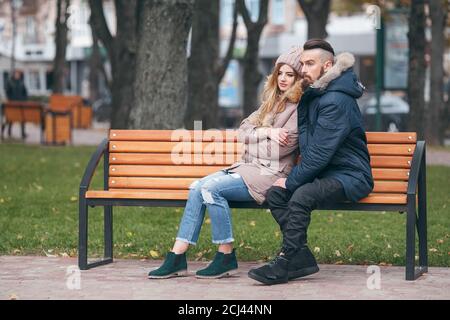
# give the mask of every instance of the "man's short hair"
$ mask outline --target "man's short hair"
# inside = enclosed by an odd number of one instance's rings
[[[335,54],[334,50],[330,44],[326,41],[322,39],[311,39],[307,41],[306,41],[303,47],[304,50],[321,49],[330,52],[334,57],[335,55]]]

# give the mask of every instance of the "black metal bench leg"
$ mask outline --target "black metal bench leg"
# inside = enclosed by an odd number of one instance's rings
[[[113,258],[113,211],[112,206],[105,206],[104,209],[104,257],[107,259],[111,259],[112,262]]]
[[[88,207],[85,200],[81,198],[80,202],[79,215],[79,268],[82,270],[86,270],[98,266],[108,264],[113,262],[112,253],[112,206],[106,206],[104,210],[105,214],[104,219],[104,230],[105,232],[104,237],[105,243],[104,254],[104,258],[100,260],[90,263],[88,263]]]
[[[418,222],[417,227],[419,243],[419,264],[420,268],[419,270],[420,274],[419,275],[425,272],[428,272],[428,260],[427,237],[427,213],[426,190],[426,168],[425,161],[422,161],[418,183]],[[423,156],[425,157],[425,151]]]
[[[416,217],[415,196],[412,202],[408,198],[407,220],[406,225],[406,274],[405,276],[406,280],[415,280],[415,237],[416,221]]]
[[[88,270],[87,255],[88,230],[88,207],[86,203],[85,199],[80,198],[79,209],[79,257],[78,255],[79,263],[78,261],[80,270]]]

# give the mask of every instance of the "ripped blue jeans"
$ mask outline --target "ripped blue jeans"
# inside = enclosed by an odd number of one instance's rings
[[[179,228],[176,240],[179,240],[194,245],[197,243],[207,207],[210,216],[212,232],[212,242],[216,244],[223,244],[230,243],[234,241],[233,237],[231,211],[227,201],[255,201],[249,193],[248,189],[241,176],[236,173],[229,173],[224,170],[222,170],[205,177],[192,183],[189,189],[189,196]]]

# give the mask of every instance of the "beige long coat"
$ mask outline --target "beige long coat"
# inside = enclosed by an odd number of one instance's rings
[[[293,167],[298,154],[297,106],[297,103],[287,102],[284,111],[275,115],[271,115],[272,128],[286,128],[288,132],[289,141],[287,146],[282,146],[268,138],[265,134],[265,130],[261,130],[252,123],[251,119],[258,116],[260,109],[251,114],[250,116],[242,121],[239,128],[239,139],[243,144],[244,151],[241,160],[226,169],[230,172],[237,173],[242,177],[252,197],[260,204],[264,202],[267,191],[278,178],[283,178],[287,176]]]

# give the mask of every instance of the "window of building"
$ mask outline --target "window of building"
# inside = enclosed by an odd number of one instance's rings
[[[283,0],[272,0],[271,5],[271,14],[270,12],[271,19],[271,23],[275,25],[284,25],[285,21],[285,1]]]
[[[28,44],[33,44],[37,42],[37,37],[36,26],[35,17],[33,16],[27,16],[26,19],[25,39],[25,42]]]
[[[39,71],[30,70],[29,72],[28,70],[28,89],[31,91],[40,91],[42,88],[42,84],[41,84]]]

